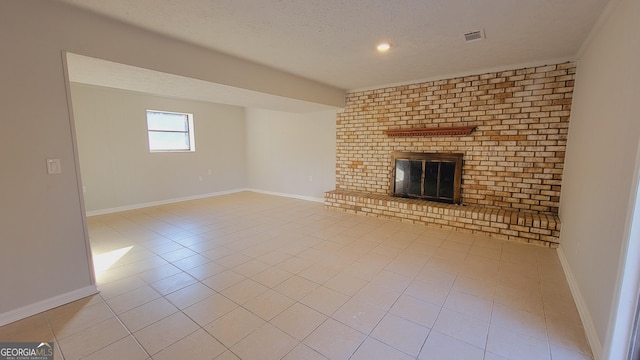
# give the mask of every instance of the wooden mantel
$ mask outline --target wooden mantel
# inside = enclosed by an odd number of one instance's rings
[[[454,127],[437,127],[417,128],[405,129],[383,130],[389,137],[406,137],[429,136],[460,136],[469,135],[477,126],[456,126]]]

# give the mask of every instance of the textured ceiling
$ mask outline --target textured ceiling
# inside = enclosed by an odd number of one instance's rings
[[[108,0],[58,0],[91,10],[141,27],[347,90],[366,88],[415,80],[432,79],[524,65],[574,60],[579,49],[609,0],[366,0]],[[463,33],[484,29],[487,40],[465,43]],[[393,43],[392,51],[383,55],[376,53],[374,45],[383,39]]]
[[[57,0],[155,32],[278,69],[345,90],[377,88],[392,84],[409,83],[521,67],[576,60],[578,52],[609,0],[282,0]],[[68,54],[71,81],[169,96],[251,107],[294,112],[307,112],[323,110],[332,107],[284,98],[76,55]],[[483,30],[487,39],[468,43],[464,41],[464,32]],[[392,42],[392,50],[384,55],[375,52],[375,45],[382,40]]]

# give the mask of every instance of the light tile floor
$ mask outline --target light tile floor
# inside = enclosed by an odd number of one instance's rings
[[[495,240],[490,238],[326,210],[318,203],[247,192],[88,218],[92,248],[96,261],[99,295],[92,296],[0,328],[0,341],[55,341],[57,359],[320,359],[463,359],[467,360],[534,359],[593,359],[574,303],[555,250]]]

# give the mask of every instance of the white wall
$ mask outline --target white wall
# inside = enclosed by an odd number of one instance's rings
[[[47,307],[79,296],[78,290],[92,287],[92,283],[77,164],[72,132],[71,113],[68,106],[63,61],[64,51],[261,92],[335,106],[344,105],[343,91],[289,74],[152,33],[89,13],[55,1],[0,1],[0,107],[3,113],[0,123],[0,161],[2,165],[0,195],[0,237],[2,244],[0,255],[0,323],[43,310]],[[45,158],[59,158],[62,162],[63,173],[59,175],[46,175]]]
[[[277,193],[322,199],[324,192],[335,189],[335,175],[336,141],[335,133],[336,111],[327,111],[304,114],[297,114],[255,109],[247,109],[247,151],[248,157],[247,166],[249,188]]]
[[[640,117],[637,107],[640,102],[640,20],[640,2],[636,0],[621,0],[588,44],[585,51],[579,60],[571,116],[561,200],[560,215],[562,224],[561,247],[573,276],[588,318],[585,326],[592,325],[597,337],[591,341],[598,353],[598,342],[606,347],[609,341],[613,323],[610,316],[616,311],[619,277],[619,264],[626,253],[630,213],[637,179],[634,170],[640,135]]]
[[[245,129],[244,108],[213,103],[175,99],[116,89],[72,83],[71,90],[77,136],[85,204],[88,212],[239,189],[246,187],[245,159]],[[149,153],[147,140],[146,113],[147,109],[191,113],[193,117],[196,151],[180,153]]]

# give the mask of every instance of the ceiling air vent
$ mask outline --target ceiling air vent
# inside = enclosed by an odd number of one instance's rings
[[[485,39],[485,37],[484,30],[480,30],[476,31],[470,32],[464,34],[465,40],[466,41],[468,42],[481,40]]]

